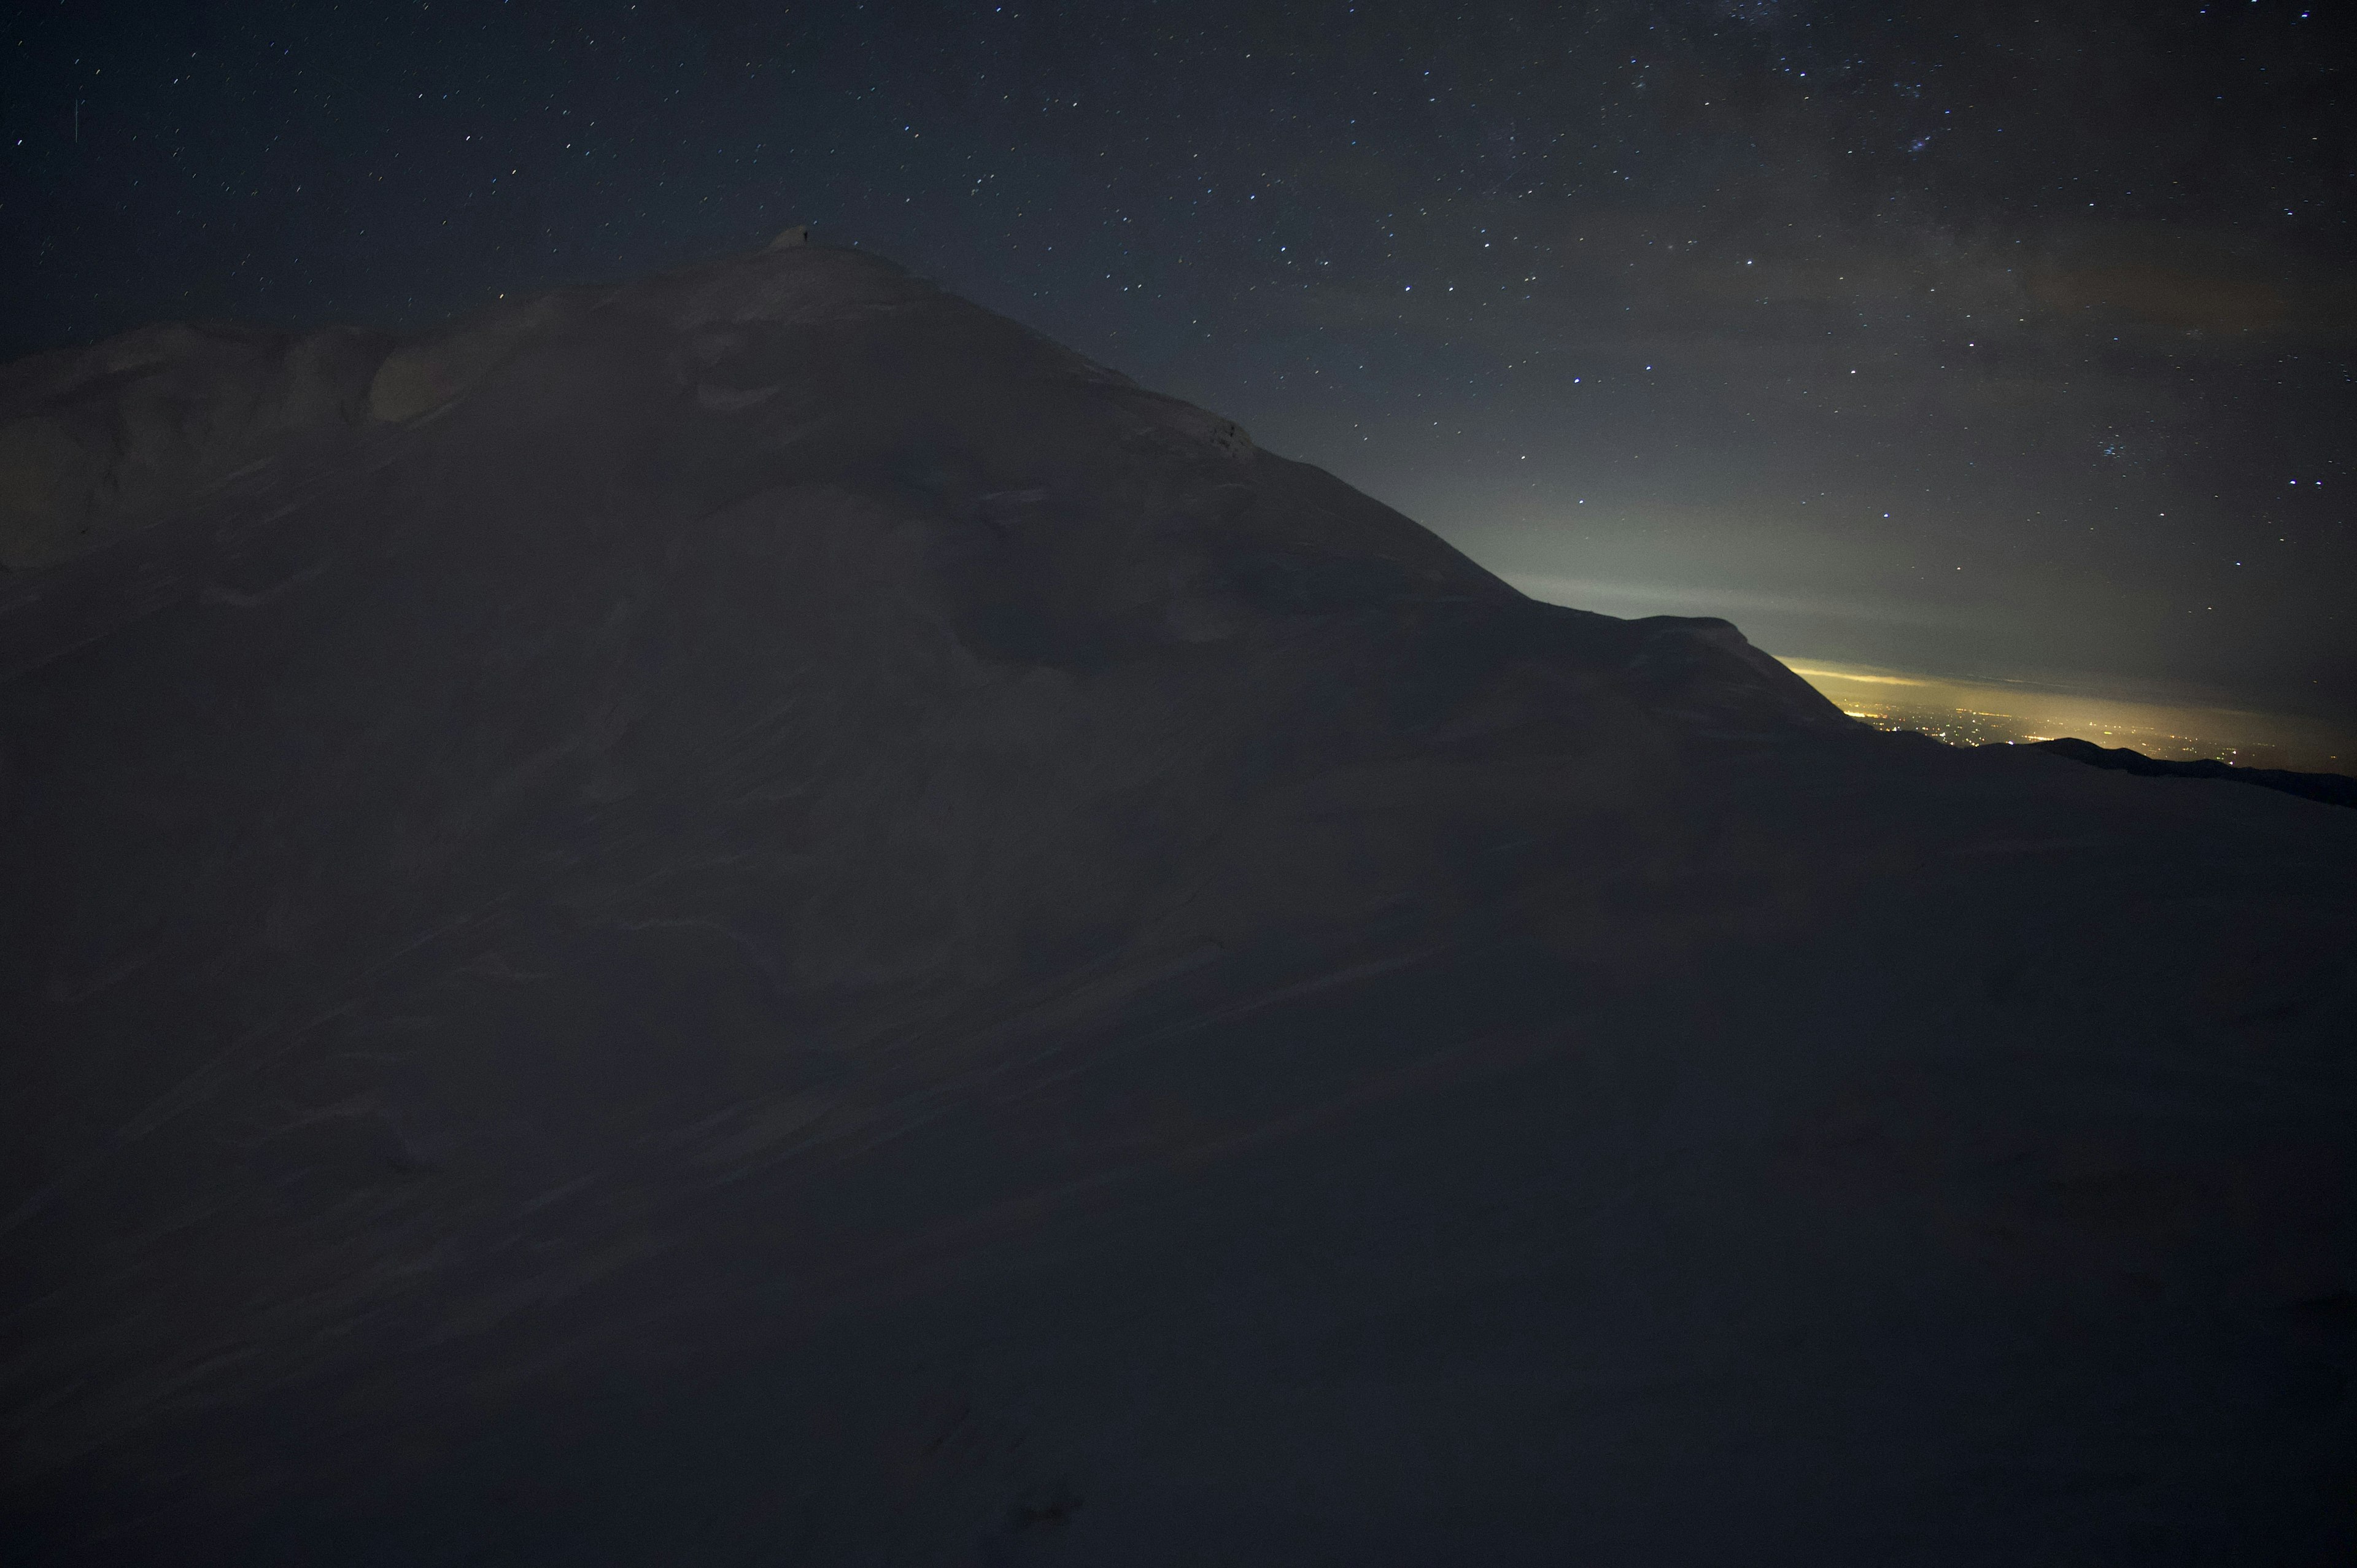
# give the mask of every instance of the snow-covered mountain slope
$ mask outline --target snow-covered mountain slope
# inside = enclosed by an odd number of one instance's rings
[[[1534,604],[1381,504],[870,256],[802,247],[505,306],[428,339],[159,331],[0,371],[12,575],[0,586],[0,1493],[16,1563],[2319,1563],[2356,1546],[2357,814],[2261,790],[2103,773],[2042,753],[1965,753],[1856,726],[1718,621],[1621,621]]]

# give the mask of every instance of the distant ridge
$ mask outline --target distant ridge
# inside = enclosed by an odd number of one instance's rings
[[[2094,767],[2143,776],[2218,779],[2259,786],[2335,805],[2357,808],[2357,779],[2343,775],[2237,767],[2212,759],[2174,761],[2151,757],[2128,747],[2107,748],[2082,739],[2065,737],[2032,743],[2038,748]]]

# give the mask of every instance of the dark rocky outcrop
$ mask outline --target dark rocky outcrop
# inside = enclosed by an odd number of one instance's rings
[[[2356,1544],[2346,1297],[2357,1284],[2357,819],[2258,790],[2143,790],[2039,753],[1964,753],[1853,725],[1721,621],[1622,621],[1532,603],[1389,508],[873,257],[803,245],[509,305],[418,339],[165,329],[2,371],[14,452],[0,638],[0,1492],[9,1563],[2328,1562]]]

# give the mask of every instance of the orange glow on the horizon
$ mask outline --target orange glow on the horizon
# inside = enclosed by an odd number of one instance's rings
[[[2020,682],[1962,679],[1795,657],[1783,662],[1851,716],[1884,728],[1919,731],[1961,746],[2071,736],[2170,759],[2210,757],[2245,766],[2348,773],[2357,763],[2357,739],[2330,725],[2313,719],[2190,703],[2123,698]]]

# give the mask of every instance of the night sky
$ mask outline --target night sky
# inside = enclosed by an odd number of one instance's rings
[[[33,0],[0,33],[0,355],[81,341],[163,317],[425,326],[507,292],[618,277],[757,243],[798,220],[821,242],[869,247],[1137,378],[1239,418],[1265,446],[1331,467],[1543,596],[1620,614],[1723,613],[1779,654],[1956,676],[2022,679],[2357,722],[2356,497],[2357,160],[2345,42],[2303,4],[1844,4],[1832,0],[1709,0],[1580,6],[1405,3],[767,5],[730,0],[113,5]]]

